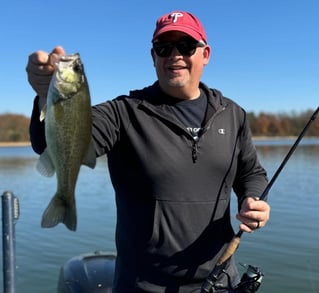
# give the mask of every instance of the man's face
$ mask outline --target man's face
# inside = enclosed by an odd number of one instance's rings
[[[181,52],[174,46],[170,55],[166,57],[160,57],[152,47],[152,51],[151,51],[160,86],[167,93],[176,97],[185,98],[196,98],[191,96],[198,92],[198,87],[204,66],[209,63],[210,52],[210,48],[207,44],[203,46],[195,48],[194,54],[190,56]],[[177,42],[182,41],[186,42],[188,41],[192,42],[193,40],[187,35],[181,32],[175,31],[171,31],[161,35],[158,40],[161,43]]]

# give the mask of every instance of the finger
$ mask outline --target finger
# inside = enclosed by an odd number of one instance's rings
[[[240,229],[245,231],[246,232],[250,232],[260,228],[264,226],[264,221],[260,220],[257,218],[250,218],[244,217],[239,214],[237,214],[236,217],[241,223],[240,225]]]
[[[248,204],[240,210],[239,214],[243,217],[249,218],[255,220],[260,220],[264,221],[268,219],[269,215],[269,205],[264,202],[260,201],[261,202],[257,202],[253,205],[254,204]]]
[[[258,220],[256,220],[256,227],[254,228],[255,230],[260,228],[261,226],[260,225],[260,221]]]
[[[246,225],[242,223],[239,225],[239,229],[244,232],[249,233],[253,232],[255,230]]]
[[[28,81],[37,94],[41,97],[46,97],[47,95],[49,84],[53,74],[54,70],[54,65],[60,58],[60,56],[65,54],[63,47],[57,46],[52,50],[50,54],[44,51],[38,51],[34,53],[29,56],[28,61],[26,68]]]
[[[262,226],[261,222],[260,221],[256,221],[254,222],[247,224],[249,223],[242,223],[239,225],[239,229],[245,232],[251,233],[252,232],[256,230],[261,228]]]
[[[64,55],[65,55],[65,51],[63,47],[59,46],[56,46],[48,56],[47,64],[48,64],[54,68],[54,64],[58,62],[63,54]]]
[[[44,54],[40,53],[42,54],[38,54],[31,56],[30,55],[30,60],[28,64],[26,69],[27,71],[27,78],[29,83],[36,93],[41,97],[45,97],[47,96],[48,86],[50,82],[52,75],[53,71],[53,67],[42,63],[47,62],[48,62],[48,53]]]
[[[31,72],[37,74],[51,74],[54,68],[53,65],[55,61],[59,59],[60,56],[65,54],[63,47],[59,46],[58,46],[53,49],[51,53],[49,55],[47,52],[43,51],[40,50],[34,53],[29,56],[28,63],[26,68],[27,72]]]
[[[51,66],[48,67],[47,65],[49,60],[49,55],[47,52],[41,51],[37,51],[29,56],[28,63],[26,69],[27,72],[33,74],[39,75],[44,74],[49,74],[52,70]]]
[[[52,50],[51,54],[64,55],[65,55],[65,51],[63,47],[59,46],[57,46]]]
[[[31,62],[33,64],[46,64],[48,59],[48,53],[40,50],[33,53],[29,56],[29,62]]]

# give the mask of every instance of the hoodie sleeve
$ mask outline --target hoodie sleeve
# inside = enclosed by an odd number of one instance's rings
[[[34,100],[33,107],[30,124],[29,127],[29,132],[32,149],[38,154],[42,153],[46,147],[45,132],[44,122],[42,121],[41,123],[40,118],[40,113],[39,109],[38,104],[39,97],[37,96]]]
[[[98,156],[104,155],[110,151],[118,140],[119,138],[121,124],[121,120],[119,112],[123,111],[123,104],[120,97],[116,99],[99,104],[92,107],[92,134],[93,140],[95,144],[95,149]]]
[[[233,188],[238,198],[239,208],[246,197],[259,197],[263,192],[267,185],[268,181],[267,174],[265,170],[261,165],[258,158],[256,149],[253,143],[251,130],[245,117],[239,140],[240,144],[240,152],[238,160],[238,167],[236,177]]]

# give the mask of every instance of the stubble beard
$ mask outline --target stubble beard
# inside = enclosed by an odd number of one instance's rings
[[[167,83],[170,87],[180,88],[185,86],[187,83],[189,79],[184,77],[185,78],[168,78]]]

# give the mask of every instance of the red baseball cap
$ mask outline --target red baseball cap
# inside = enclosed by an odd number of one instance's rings
[[[177,11],[170,13],[166,14],[159,18],[156,23],[156,27],[153,35],[152,42],[156,39],[162,34],[169,31],[178,31],[183,32],[187,34],[193,38],[198,41],[203,40],[206,44],[207,42],[206,32],[205,34],[204,28],[200,22],[197,17],[196,17],[190,13],[181,11]]]

